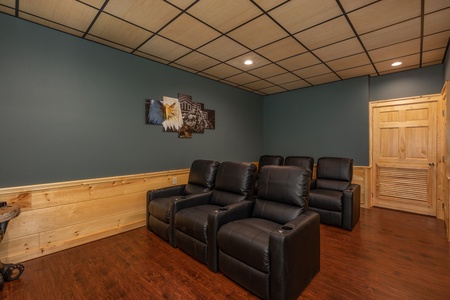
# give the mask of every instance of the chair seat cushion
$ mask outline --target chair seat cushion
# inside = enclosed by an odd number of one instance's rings
[[[149,202],[148,208],[150,215],[164,222],[165,223],[169,223],[170,221],[170,211],[172,204],[175,199],[181,197],[179,196],[169,196],[171,197],[158,198],[154,199]]]
[[[320,209],[333,211],[342,212],[342,205],[343,193],[339,191],[323,189],[311,189],[309,196],[309,206]]]
[[[220,208],[220,206],[214,205],[201,205],[179,210],[175,216],[175,225],[176,229],[206,244],[207,240],[207,234],[208,214]]]
[[[219,230],[217,238],[218,245],[221,251],[234,258],[258,270],[267,274],[269,273],[270,265],[269,241],[271,232],[280,229],[280,224],[268,220],[256,218],[251,218],[247,219],[243,219],[223,225]]]

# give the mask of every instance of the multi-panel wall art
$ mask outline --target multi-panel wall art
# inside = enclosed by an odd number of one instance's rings
[[[145,102],[146,124],[158,125],[162,125],[164,132],[178,132],[178,136],[181,138],[191,138],[193,133],[204,133],[204,129],[215,129],[215,111],[210,109],[205,109],[204,104],[192,101],[192,96],[179,93],[177,98],[163,96],[163,100],[146,99]]]

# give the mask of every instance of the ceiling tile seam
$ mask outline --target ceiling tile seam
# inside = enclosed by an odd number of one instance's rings
[[[356,30],[353,24],[347,14],[340,1],[341,0],[336,0],[336,2],[340,8],[343,13],[343,14],[357,39],[358,39],[358,41],[362,47],[372,65],[377,74],[378,76],[379,74],[378,70],[376,67],[370,55],[369,54],[367,49],[362,41],[360,36]]]
[[[423,55],[424,37],[424,22],[425,14],[424,16],[425,10],[425,0],[421,0],[421,16],[420,41],[420,53],[419,66],[422,67],[423,63]]]
[[[273,19],[272,20],[274,21],[284,30],[288,33],[288,35],[301,45],[303,47],[312,55],[324,65],[339,78],[342,79],[332,68],[327,65],[329,64],[327,64],[305,45],[299,40],[283,27],[277,22]],[[296,74],[291,72],[294,75],[307,82],[307,83],[313,85],[305,79],[306,78],[301,77]],[[300,55],[298,54],[293,56],[291,57],[294,57]],[[285,60],[289,58],[287,58],[282,59]],[[283,68],[285,67],[279,66]],[[286,70],[290,72],[290,71],[286,69]]]
[[[321,59],[307,47],[290,32],[285,28],[277,21],[267,12],[265,10],[252,0],[249,0],[259,9],[278,26],[284,31],[288,34],[288,36],[292,38],[297,42],[317,59],[339,78],[342,79],[340,76]],[[312,85],[311,83],[306,80],[306,79],[301,77],[296,74],[291,72],[293,75],[298,77],[298,78],[303,80]],[[286,70],[290,73],[290,71],[279,65],[275,62],[271,62]],[[338,16],[331,19],[330,20],[337,18]],[[260,46],[262,47],[256,48],[259,49],[264,46]],[[284,2],[283,4],[287,3],[288,2]],[[297,55],[292,56],[293,57]],[[288,58],[283,58],[286,59]]]
[[[383,0],[378,0],[376,1],[375,1],[371,3],[366,4],[362,6],[352,10],[346,11],[347,13],[351,13],[367,7],[375,4],[382,1]]]
[[[187,7],[184,9],[181,8],[174,4],[169,1],[165,0],[162,0],[166,3],[177,9],[178,9],[183,12],[185,12],[189,9],[194,5],[198,3],[201,0],[197,0],[192,3]]]
[[[19,15],[20,0],[15,0],[15,17],[18,17]]]
[[[134,52],[139,50],[139,48],[143,46],[145,44],[161,31],[168,26],[185,13],[189,9],[199,1],[201,0],[198,0],[194,2],[185,9],[183,10],[171,3],[164,0],[164,1],[177,9],[180,10],[180,13],[176,15],[173,19],[168,22],[163,26],[159,29],[151,36],[136,48],[130,53],[134,54]],[[176,43],[180,45],[188,48],[191,49],[191,48],[176,42]],[[157,36],[161,36],[162,37],[163,36],[159,35]],[[170,40],[173,42],[175,41]]]
[[[105,0],[105,1],[99,10],[86,31],[83,35],[82,38],[85,38],[86,36],[92,28],[95,23],[100,15],[103,11],[106,6],[109,2],[109,0]]]

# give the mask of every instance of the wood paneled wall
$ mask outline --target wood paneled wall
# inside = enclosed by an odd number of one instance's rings
[[[4,262],[20,262],[38,257],[96,240],[145,225],[145,212],[146,194],[148,190],[164,187],[187,182],[189,169],[136,175],[46,184],[0,189],[0,201],[5,201],[9,204],[15,203],[21,206],[21,214],[10,221],[4,238],[0,246],[0,259]]]
[[[57,183],[44,184],[0,189],[0,201],[5,201],[9,204],[15,203],[21,206],[21,214],[10,221],[6,234],[0,245],[0,260],[7,263],[12,262],[17,263],[32,259],[140,227],[145,226],[146,193],[148,190],[170,186],[177,184],[187,183],[189,169],[182,169],[170,171],[115,177]],[[361,185],[361,207],[369,208],[370,168],[354,166],[354,182]]]

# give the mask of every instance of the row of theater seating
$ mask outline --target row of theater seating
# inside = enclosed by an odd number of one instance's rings
[[[192,163],[187,184],[157,190],[149,191],[147,197],[147,228],[208,266],[214,272],[219,271],[262,299],[296,299],[320,269],[320,215],[308,210],[308,194],[310,189],[311,171],[305,167],[271,165],[261,166],[258,171],[254,164],[239,162],[220,162],[205,160],[197,160]],[[255,187],[256,177],[258,182],[256,192]]]
[[[360,193],[361,187],[357,184],[352,184],[353,172],[353,159],[349,158],[333,157],[322,157],[317,160],[316,176],[311,182],[311,190],[309,194],[309,201],[308,206],[309,210],[319,213],[320,217],[322,223],[339,227],[351,231],[358,221],[360,216]],[[314,164],[314,158],[307,156],[289,156],[285,158],[279,155],[262,155],[259,160],[259,169],[266,165],[295,165],[307,168],[313,172]]]

